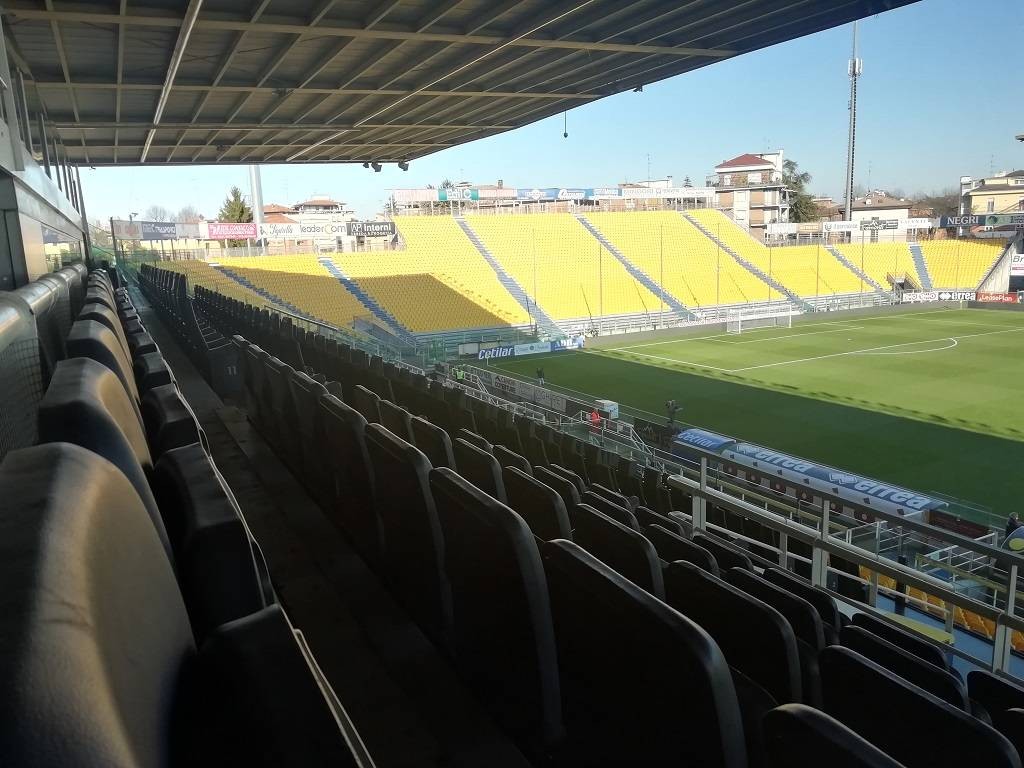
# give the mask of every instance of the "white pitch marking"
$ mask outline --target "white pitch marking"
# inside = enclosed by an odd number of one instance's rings
[[[954,337],[946,337],[937,339],[908,342],[858,350],[854,350],[806,358],[772,363],[733,369],[727,372],[733,373],[814,361],[818,360],[864,353],[941,341],[949,339],[960,340],[991,335],[1024,331],[1024,327],[982,332]]]
[[[728,372],[730,369],[723,368],[676,358],[672,358],[641,353],[629,352],[630,355],[653,359],[672,363],[685,365],[719,371]]]
[[[948,350],[958,346],[957,338],[949,337],[943,341],[953,342],[944,346],[929,349],[900,351],[878,352],[872,352],[854,353],[861,354],[872,356],[881,355],[907,355],[924,353]]]

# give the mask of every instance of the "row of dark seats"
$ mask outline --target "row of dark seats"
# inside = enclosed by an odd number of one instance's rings
[[[686,513],[647,508],[633,486],[618,487],[618,474],[608,473],[596,484],[558,463],[534,463],[524,456],[524,438],[543,440],[534,426],[458,405],[448,389],[418,373],[368,358],[336,342],[279,325],[275,329],[259,328],[259,315],[240,312],[214,321],[254,335],[288,335],[276,342],[304,371],[237,336],[250,418],[347,532],[439,648],[449,655],[496,717],[531,754],[606,762],[700,757],[707,764],[763,763],[800,765],[793,743],[776,755],[780,733],[804,728],[819,742],[812,763],[849,754],[856,737],[820,713],[822,709],[906,765],[951,765],[972,759],[987,765],[1020,765],[1014,747],[989,724],[1010,735],[1024,691],[1009,681],[981,672],[971,673],[966,687],[941,649],[865,612],[845,621],[830,593],[719,536],[693,529]],[[703,700],[667,700],[689,676],[689,690]],[[947,738],[932,742],[920,737],[927,725],[939,724]],[[724,745],[745,742],[746,758]],[[683,731],[678,723],[700,723],[701,731]],[[666,631],[664,621],[669,614],[678,625]],[[449,408],[454,402],[473,422]],[[862,743],[854,751],[875,754]]]
[[[156,268],[144,263],[139,271],[138,280],[139,289],[149,302],[160,312],[165,326],[196,367],[219,395],[228,396],[235,393],[239,384],[237,370],[236,349],[226,337],[194,311],[193,303],[189,297],[186,276],[182,273]]]
[[[5,387],[0,414],[13,402],[34,427],[16,435],[0,466],[0,575],[4,609],[0,614],[0,763],[7,765],[369,765],[359,737],[276,599],[263,558],[228,487],[207,450],[205,438],[157,344],[145,328],[129,296],[106,271],[77,269],[0,298],[0,350],[18,349],[16,381],[46,382],[36,403]],[[43,300],[46,289],[66,283],[56,299]],[[70,317],[64,318],[61,303],[66,300]]]

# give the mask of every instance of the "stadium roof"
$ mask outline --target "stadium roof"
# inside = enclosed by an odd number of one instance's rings
[[[92,165],[402,161],[521,126],[599,98],[912,2],[908,0],[746,0],[693,0],[409,0],[80,0],[8,0],[2,9],[9,57],[25,75],[30,106],[42,106],[73,163]]]

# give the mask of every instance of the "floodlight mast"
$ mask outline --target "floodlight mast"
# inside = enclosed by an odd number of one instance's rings
[[[849,125],[847,155],[847,163],[844,194],[845,198],[844,221],[852,221],[852,212],[854,177],[857,103],[857,81],[862,72],[863,66],[862,59],[857,57],[858,39],[858,23],[854,21],[853,30],[853,36],[852,55],[848,63],[848,74],[850,81],[849,114]]]

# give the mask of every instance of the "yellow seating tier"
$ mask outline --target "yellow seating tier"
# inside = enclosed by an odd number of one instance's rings
[[[397,218],[396,224],[406,247],[401,251],[338,254],[332,258],[342,270],[411,330],[421,332],[506,325],[525,325],[531,322],[530,316],[503,286],[493,270],[451,216],[407,216]],[[387,279],[400,275],[400,280]]]
[[[827,248],[816,246],[791,246],[770,248],[754,239],[738,225],[721,212],[713,209],[703,209],[687,212],[712,234],[743,258],[799,296],[810,297],[854,293],[872,289],[869,285],[863,285],[859,277],[831,254]]]
[[[498,262],[547,313],[556,319],[564,319],[656,311],[661,301],[627,272],[624,266],[573,216],[569,214],[532,214],[527,216],[515,215],[472,215],[465,218]]]
[[[691,308],[768,300],[770,287],[737,262],[676,211],[657,212],[609,213],[586,214],[586,218],[624,256],[685,305]]]
[[[326,323],[344,328],[350,325],[354,317],[371,314],[369,310],[317,261],[317,257],[313,255],[294,255],[290,256],[268,256],[237,258],[223,258],[218,261],[256,286],[271,293],[303,311]]]
[[[157,265],[161,268],[181,273],[185,275],[190,288],[198,285],[251,305],[263,307],[272,304],[267,299],[220,272],[205,261],[199,260],[182,260],[180,261],[162,261]]]
[[[979,285],[1005,248],[1005,243],[979,240],[937,240],[919,243],[934,286],[938,288],[953,288],[974,289]]]
[[[863,271],[885,289],[892,287],[888,279],[889,275],[898,276],[907,275],[919,286],[922,282],[908,245],[904,242],[873,243],[867,242],[855,242],[836,246],[850,262]]]

